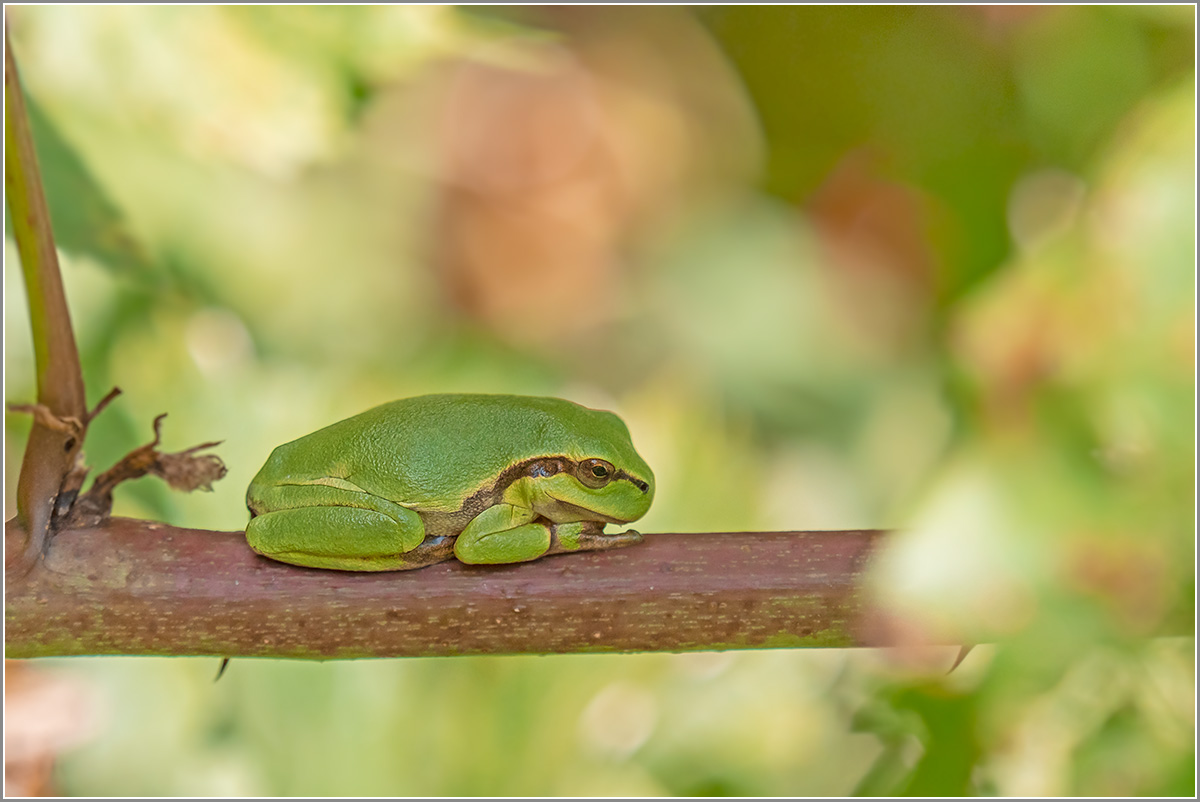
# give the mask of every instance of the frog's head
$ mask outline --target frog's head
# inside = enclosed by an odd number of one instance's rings
[[[607,523],[627,523],[641,518],[649,509],[655,492],[655,481],[652,471],[634,448],[627,428],[622,420],[612,413],[587,410],[587,424],[572,433],[566,454],[530,463],[528,476],[534,480],[534,508],[537,513],[557,523],[576,521],[599,521]]]

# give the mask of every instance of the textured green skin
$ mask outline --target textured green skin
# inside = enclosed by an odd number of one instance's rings
[[[411,569],[448,558],[452,544],[454,557],[472,563],[521,562],[555,551],[607,548],[641,540],[636,532],[603,535],[602,524],[632,522],[646,513],[654,496],[654,476],[632,445],[627,427],[616,415],[553,398],[492,395],[429,395],[384,404],[275,449],[248,489],[247,502],[253,516],[245,534],[254,551],[280,561],[313,567],[370,571]],[[631,478],[615,478],[602,488],[588,488],[570,471],[544,476],[521,467],[539,458],[603,459]]]

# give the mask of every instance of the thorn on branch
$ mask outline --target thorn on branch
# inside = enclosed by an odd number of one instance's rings
[[[87,413],[87,423],[89,424],[93,420],[117,397],[122,394],[122,390],[118,387],[114,387],[107,395],[98,402],[92,410]]]
[[[227,469],[222,460],[214,454],[195,453],[219,445],[221,441],[207,442],[176,453],[160,453],[157,449],[161,439],[161,421],[167,416],[163,413],[155,418],[153,425],[154,439],[149,443],[131,451],[110,469],[97,476],[90,489],[78,498],[64,524],[72,528],[97,525],[111,517],[113,489],[121,483],[150,474],[158,476],[175,489],[189,492],[200,489],[211,491],[212,483],[226,476]],[[97,413],[110,398],[102,402],[92,414]]]

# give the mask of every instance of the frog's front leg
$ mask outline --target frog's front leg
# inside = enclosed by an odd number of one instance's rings
[[[554,524],[544,519],[534,520],[538,515],[531,509],[509,504],[498,504],[486,510],[471,521],[459,536],[454,547],[455,556],[462,562],[473,564],[493,564],[529,561],[545,555],[563,552],[614,548],[640,542],[643,536],[632,530],[611,535],[603,534],[603,523],[591,521]]]
[[[425,538],[425,527],[418,514],[393,502],[365,492],[312,484],[299,485],[277,485],[251,488],[247,501],[254,516],[247,526],[246,537],[253,550],[272,559],[301,566],[352,571],[382,571],[415,568],[451,558],[451,544],[448,538]]]
[[[454,547],[455,556],[462,562],[472,564],[493,564],[523,562],[538,558],[549,550],[551,542],[550,526],[544,522],[532,523],[536,513],[531,509],[508,504],[498,504],[487,509],[474,518],[459,535]]]

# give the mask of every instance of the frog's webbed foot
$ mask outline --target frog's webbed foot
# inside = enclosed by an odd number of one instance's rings
[[[632,529],[621,532],[604,533],[604,523],[593,521],[586,521],[550,525],[551,535],[551,543],[547,554],[583,551],[612,549],[640,543],[645,538],[637,531]]]

